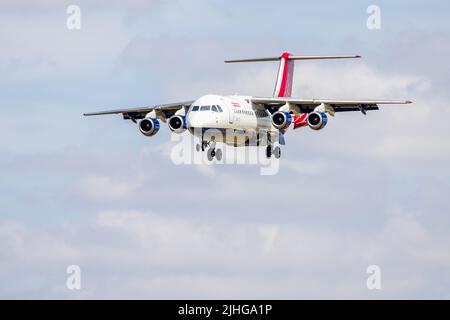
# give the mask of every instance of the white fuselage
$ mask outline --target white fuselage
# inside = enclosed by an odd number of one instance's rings
[[[196,100],[191,106],[186,116],[187,126],[190,132],[198,137],[203,134],[204,130],[215,129],[222,132],[220,141],[229,144],[239,145],[244,143],[247,137],[265,131],[274,134],[278,132],[272,125],[270,113],[266,110],[255,105],[252,105],[250,96],[231,96],[205,95]],[[233,132],[233,137],[228,133]]]

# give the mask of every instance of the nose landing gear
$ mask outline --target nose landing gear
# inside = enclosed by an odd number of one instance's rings
[[[216,144],[213,140],[212,142],[202,141],[202,143],[201,144],[197,144],[196,147],[197,152],[202,151],[202,152],[206,150],[206,148],[208,148],[207,153],[207,158],[210,162],[211,161],[215,158],[219,161],[223,160],[222,159],[222,150],[218,148],[216,150],[215,146]]]
[[[209,161],[212,161],[214,157],[219,161],[221,161],[222,157],[222,150],[220,149],[216,149],[211,147],[207,152],[207,157]]]
[[[273,154],[275,158],[278,159],[281,157],[281,148],[279,146],[273,147],[272,145],[268,145],[266,148],[266,157],[269,158],[271,158]]]

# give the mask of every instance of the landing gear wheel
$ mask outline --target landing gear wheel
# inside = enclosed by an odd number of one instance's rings
[[[266,156],[267,158],[271,158],[272,154],[272,146],[268,145],[266,148]]]
[[[281,155],[281,148],[278,146],[277,146],[273,149],[273,153],[276,159],[279,159]]]
[[[218,161],[221,161],[222,159],[222,151],[221,149],[217,149],[215,152],[215,156]]]
[[[196,144],[196,150],[198,153],[201,149],[201,145],[200,144]]]
[[[216,154],[215,150],[211,148],[210,148],[207,153],[207,157],[209,161],[212,161]]]

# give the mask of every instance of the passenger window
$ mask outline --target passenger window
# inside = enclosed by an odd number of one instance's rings
[[[210,110],[210,106],[209,105],[207,106],[201,106],[200,111],[209,111]]]
[[[199,106],[193,106],[191,110],[192,111],[198,111],[199,110]]]
[[[216,106],[214,104],[211,108],[213,112],[218,112],[218,110]]]
[[[223,112],[222,108],[218,105],[217,106],[217,107],[219,111],[219,112]]]

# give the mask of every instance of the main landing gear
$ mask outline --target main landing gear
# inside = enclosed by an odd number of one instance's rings
[[[215,146],[216,144],[213,140],[212,142],[202,141],[202,143],[201,144],[197,144],[196,147],[197,152],[202,151],[202,152],[206,150],[208,147],[207,154],[207,158],[210,162],[211,161],[215,158],[219,161],[223,160],[222,159],[222,150],[218,148],[216,150]]]
[[[279,159],[281,156],[281,148],[278,146],[273,147],[273,143],[272,141],[271,136],[268,132],[267,137],[267,143],[268,143],[266,147],[266,157],[271,159],[272,155],[277,159]]]
[[[272,145],[268,145],[266,148],[266,157],[271,159],[272,155],[277,159],[279,159],[281,155],[281,148],[279,146],[273,147]]]

